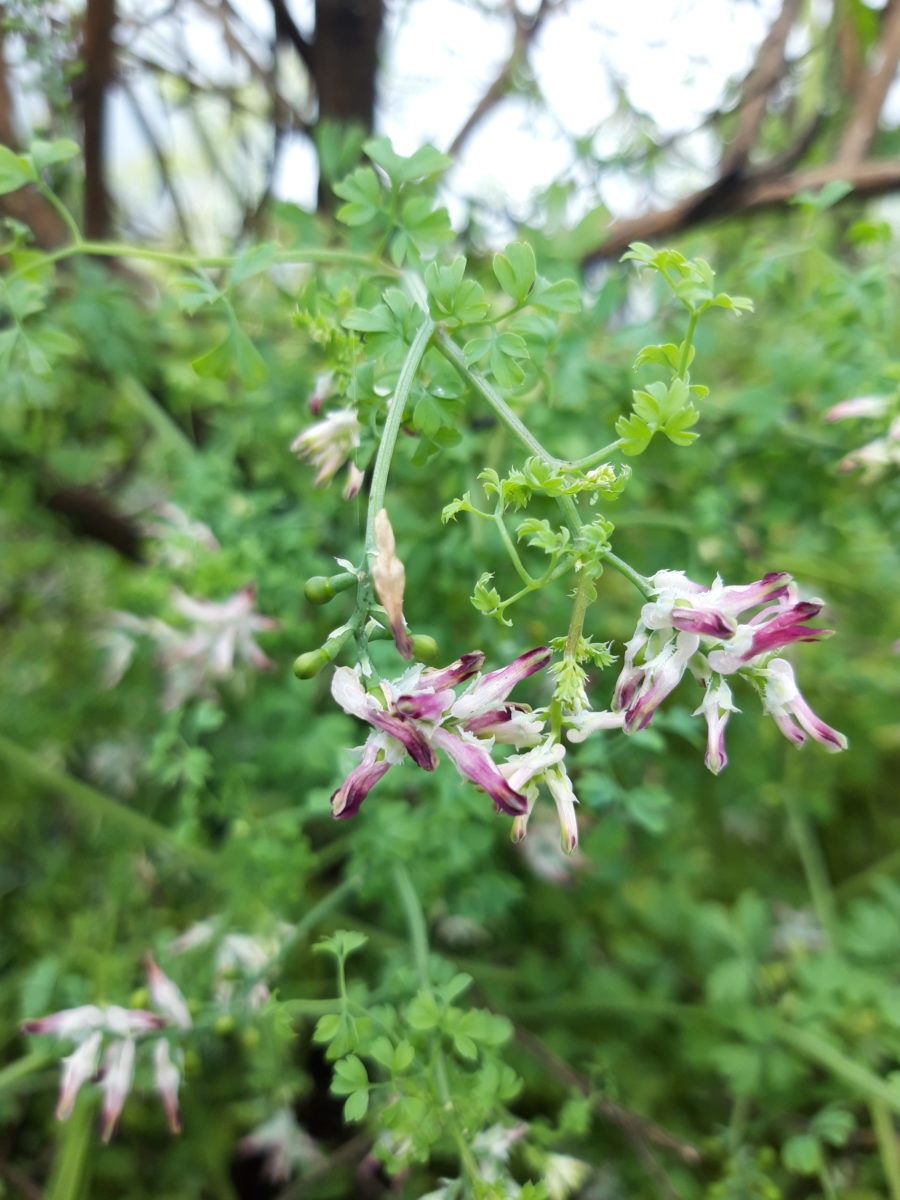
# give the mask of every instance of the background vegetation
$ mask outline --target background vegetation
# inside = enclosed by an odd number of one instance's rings
[[[458,1196],[900,1199],[900,1085],[898,711],[897,443],[888,430],[898,390],[896,237],[892,211],[865,198],[900,179],[884,103],[897,61],[900,5],[840,4],[814,20],[785,2],[751,71],[706,126],[723,148],[702,190],[611,225],[589,184],[630,157],[653,187],[666,153],[626,102],[620,158],[577,145],[582,174],[551,182],[516,220],[470,205],[452,234],[439,206],[443,164],[429,154],[406,170],[412,207],[396,210],[387,181],[369,213],[332,211],[365,198],[328,186],[363,161],[364,128],[376,121],[378,6],[319,5],[308,33],[273,1],[278,34],[306,67],[304,127],[318,148],[323,177],[317,212],[270,200],[267,186],[232,198],[236,224],[211,251],[178,205],[178,171],[157,143],[160,225],[115,196],[103,124],[110,93],[135,81],[131,16],[107,0],[74,15],[56,4],[5,5],[8,69],[0,93],[5,244],[0,539],[2,996],[0,1187],[26,1197]],[[781,569],[826,601],[832,641],[794,653],[805,695],[851,742],[839,758],[789,746],[747,693],[729,730],[730,766],[717,778],[706,773],[694,693],[674,694],[646,732],[593,738],[569,755],[582,837],[575,857],[560,854],[557,824],[538,808],[521,846],[484,796],[449,772],[391,771],[352,822],[333,823],[328,803],[363,735],[329,697],[330,669],[301,683],[290,666],[350,616],[352,597],[313,607],[302,585],[362,556],[367,488],[347,502],[290,451],[315,395],[365,416],[358,466],[370,469],[398,348],[350,314],[376,307],[391,272],[466,253],[468,277],[499,303],[492,263],[498,219],[530,246],[546,279],[576,278],[582,300],[531,313],[523,378],[506,358],[492,376],[536,436],[557,455],[578,459],[606,441],[654,366],[631,366],[642,345],[680,341],[685,318],[664,287],[615,259],[630,240],[660,237],[715,264],[722,288],[753,298],[755,314],[706,313],[697,330],[695,376],[711,388],[692,447],[653,441],[622,498],[608,505],[616,552],[646,575],[665,567],[740,584]],[[521,465],[523,451],[471,388],[435,371],[411,401],[388,486],[412,629],[437,640],[440,664],[482,647],[491,669],[566,632],[570,602],[564,585],[525,598],[510,630],[476,611],[468,596],[483,570],[506,595],[516,581],[491,530],[463,517],[442,527],[442,506],[478,485],[478,472]],[[148,951],[189,1000],[193,1027],[172,1037],[183,1064],[182,1136],[168,1134],[145,1049],[114,1140],[96,1140],[97,1087],[86,1083],[68,1123],[53,1122],[63,1040],[19,1034],[21,1021],[82,1004],[148,1006]],[[250,584],[256,610],[279,624],[254,634],[273,664],[188,676],[172,640],[195,629],[179,594],[220,604]],[[354,12],[364,14],[371,90],[349,112],[330,99],[322,63],[350,37]],[[607,571],[586,631],[621,655],[641,602],[627,580]],[[529,16],[503,9],[517,30],[508,66],[484,110],[529,87],[527,47],[562,5],[542,4]],[[281,102],[274,52],[226,102],[264,127]],[[884,415],[828,422],[823,415],[843,399],[886,396]],[[202,123],[205,89],[184,70],[178,104]],[[617,669],[590,678],[593,707],[607,708]],[[241,154],[238,130],[218,144],[223,179]],[[391,678],[402,664],[385,641],[377,665]],[[172,943],[201,922],[211,922],[204,944]],[[539,676],[520,689],[536,705],[549,695]],[[210,5],[224,31],[238,18]]]

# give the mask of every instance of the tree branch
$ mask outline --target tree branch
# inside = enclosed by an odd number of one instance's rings
[[[834,162],[843,165],[861,163],[876,133],[878,122],[888,90],[895,77],[900,59],[900,1],[888,0],[883,15],[881,36],[876,49],[877,62],[864,74],[860,82],[855,106],[840,141]]]
[[[609,228],[606,239],[582,258],[582,267],[622,254],[632,242],[664,239],[691,228],[708,219],[747,214],[783,204],[803,191],[816,190],[836,180],[846,181],[853,189],[847,199],[879,195],[900,188],[900,160],[883,160],[849,164],[834,163],[773,178],[765,168],[751,176],[737,179],[729,186],[723,187],[720,182],[690,196],[669,208],[614,222]]]
[[[786,67],[785,56],[786,42],[800,7],[800,0],[783,0],[782,8],[759,48],[755,62],[746,79],[740,104],[738,126],[734,139],[723,155],[720,167],[720,177],[726,177],[737,169],[744,169],[757,140],[771,92],[783,75]]]
[[[64,243],[68,237],[68,231],[56,211],[31,185],[0,197],[0,213],[23,223],[31,229],[36,244],[43,249],[51,249]],[[18,140],[14,123],[14,107],[9,85],[4,43],[4,28],[0,22],[0,142],[14,150],[18,148]]]
[[[84,231],[88,239],[101,240],[109,236],[111,227],[111,207],[105,181],[105,160],[106,92],[112,80],[114,67],[114,49],[113,32],[116,20],[116,0],[88,0],[84,20],[82,51],[84,69],[77,88],[82,114],[85,174],[84,209]]]
[[[465,143],[485,116],[499,104],[511,89],[515,74],[526,62],[530,45],[549,12],[561,7],[565,0],[558,0],[555,4],[550,0],[542,0],[533,16],[526,16],[513,3],[511,7],[514,22],[513,43],[509,55],[480,99],[453,139],[447,152],[452,157],[457,156]]]

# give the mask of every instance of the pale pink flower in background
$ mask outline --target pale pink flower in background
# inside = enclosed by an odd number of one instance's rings
[[[134,1040],[128,1036],[112,1040],[107,1047],[104,1060],[103,1075],[100,1086],[104,1096],[101,1117],[101,1141],[108,1142],[116,1128],[124,1103],[132,1084],[136,1051]]]
[[[883,436],[874,439],[844,456],[839,463],[840,470],[847,472],[861,467],[865,479],[875,479],[888,468],[900,466],[900,416],[894,416]],[[845,400],[835,405],[824,414],[824,419],[830,422],[858,418],[885,418],[896,405],[896,398],[888,397],[867,396]]]
[[[889,398],[881,396],[864,396],[845,400],[834,405],[824,413],[824,419],[829,422],[834,422],[846,419],[865,417],[881,417],[888,411]]]
[[[135,1038],[144,1034],[157,1033],[168,1023],[165,1017],[146,1010],[86,1005],[56,1012],[45,1017],[24,1022],[20,1031],[31,1034],[50,1034],[75,1042],[75,1050],[62,1059],[62,1076],[56,1115],[62,1122],[70,1116],[81,1087],[96,1078],[102,1047],[106,1046],[100,1083],[104,1098],[101,1120],[101,1138],[107,1142],[114,1131],[132,1083],[136,1048]]]
[[[214,946],[214,995],[217,1003],[226,1008],[243,1005],[255,1010],[265,1004],[271,994],[265,977],[273,973],[283,949],[294,927],[286,922],[278,922],[268,934],[259,936],[233,932],[220,932],[221,923],[219,918],[214,917],[196,923],[169,944],[169,952],[177,955],[209,945]]]
[[[179,506],[171,502],[165,501],[154,505],[151,518],[144,521],[142,531],[147,535],[157,540],[159,544],[155,559],[167,566],[179,569],[188,566],[195,560],[198,551],[217,552],[220,547],[215,535],[205,523],[193,519]]]
[[[333,393],[334,372],[330,371],[325,371],[316,376],[313,389],[308,398],[308,406],[311,413],[314,417],[318,417],[325,402]]]
[[[524,653],[507,667],[484,675],[477,675],[485,657],[480,651],[466,654],[444,669],[435,669],[416,664],[396,681],[380,680],[376,693],[366,691],[359,671],[346,667],[337,667],[332,680],[332,695],[343,710],[374,727],[360,753],[362,759],[332,796],[332,813],[339,819],[355,815],[370,790],[391,767],[409,758],[423,770],[434,771],[438,764],[437,749],[445,752],[461,775],[491,795],[496,808],[513,816],[526,812],[528,800],[511,786],[488,752],[494,740],[509,739],[517,746],[532,744],[542,736],[543,720],[505,699],[515,685],[548,664],[551,651],[543,647]],[[471,679],[466,691],[458,698],[453,688]]]
[[[166,1115],[169,1129],[172,1134],[180,1134],[182,1126],[178,1097],[182,1071],[173,1059],[169,1042],[163,1038],[158,1038],[153,1044],[154,1078],[155,1086],[160,1095]]]
[[[338,409],[331,412],[324,418],[300,432],[291,444],[290,449],[312,463],[316,470],[314,486],[326,486],[340,469],[351,459],[360,442],[361,427],[355,409]]]
[[[297,1121],[291,1109],[285,1107],[278,1110],[274,1115],[238,1142],[238,1152],[243,1156],[260,1155],[263,1159],[263,1175],[273,1183],[285,1183],[300,1169],[321,1161],[322,1155],[316,1143]]]
[[[167,976],[148,952],[144,959],[151,1001],[156,1009],[165,1016],[175,1026],[184,1030],[192,1028],[192,1020],[188,1006],[182,993],[175,983]]]

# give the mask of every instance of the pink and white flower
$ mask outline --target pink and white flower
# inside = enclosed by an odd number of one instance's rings
[[[345,463],[352,458],[353,453],[360,443],[361,427],[355,409],[336,409],[321,420],[300,432],[291,444],[290,449],[312,463],[317,468],[313,486],[326,486]],[[352,476],[348,487],[349,491],[355,486],[358,492],[358,474]]]
[[[819,640],[833,631],[809,624],[823,609],[823,600],[801,600],[791,576],[775,571],[746,586],[725,586],[718,576],[710,588],[699,584],[678,571],[659,571],[652,578],[653,599],[643,606],[636,632],[626,645],[622,670],[615,688],[611,712],[566,715],[569,741],[580,741],[595,729],[612,727],[618,718],[626,734],[647,727],[661,703],[689,671],[705,689],[705,697],[694,713],[706,717],[708,732],[705,765],[716,774],[727,764],[724,734],[729,715],[736,710],[726,678],[742,673],[762,692],[765,711],[775,716],[779,728],[796,744],[803,744],[807,733],[835,751],[846,747],[846,739],[814,716],[797,690],[789,664],[773,655],[795,642]]]
[[[62,1059],[62,1076],[56,1115],[62,1122],[71,1115],[78,1093],[84,1084],[97,1078],[101,1052],[105,1044],[100,1083],[104,1098],[101,1121],[101,1138],[107,1142],[114,1131],[132,1083],[136,1048],[135,1039],[142,1034],[157,1033],[168,1023],[166,1017],[146,1010],[86,1005],[59,1011],[42,1018],[23,1022],[21,1032],[36,1034],[50,1034],[75,1042],[75,1049]]]
[[[418,663],[396,681],[381,680],[373,692],[366,691],[359,671],[346,667],[337,667],[332,682],[332,695],[344,711],[368,723],[374,729],[360,751],[361,761],[332,796],[332,815],[343,819],[355,815],[370,790],[391,767],[409,758],[424,770],[433,771],[438,766],[437,750],[443,750],[463,776],[490,794],[497,809],[516,816],[527,811],[527,799],[513,788],[488,752],[495,739],[521,746],[534,744],[542,737],[543,719],[505,700],[515,684],[547,665],[551,651],[543,647],[525,653],[507,667],[479,676],[485,656],[480,652],[469,653],[443,669],[425,668]],[[468,687],[458,698],[453,688],[471,679]]]

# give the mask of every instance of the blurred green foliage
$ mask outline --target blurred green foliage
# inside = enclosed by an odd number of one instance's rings
[[[415,330],[416,307],[391,274],[401,264],[416,272],[452,235],[433,190],[446,161],[434,151],[402,160],[383,142],[338,190],[345,232],[282,204],[275,239],[210,267],[161,252],[41,256],[13,229],[5,250],[0,537],[0,699],[3,1064],[0,1068],[0,1188],[14,1196],[20,1172],[49,1198],[141,1196],[176,1197],[404,1195],[758,1198],[900,1196],[894,1117],[899,1113],[900,818],[895,809],[900,740],[895,642],[900,621],[896,473],[838,469],[842,457],[885,430],[869,419],[826,424],[825,411],[848,397],[897,393],[897,250],[889,230],[860,212],[852,222],[810,198],[788,214],[693,237],[680,249],[714,262],[723,285],[753,297],[755,315],[707,314],[696,329],[697,441],[653,439],[621,497],[602,496],[614,550],[637,570],[682,569],[696,580],[741,583],[781,569],[826,600],[833,641],[795,651],[805,695],[852,743],[840,758],[791,748],[747,693],[729,730],[730,767],[716,779],[704,771],[695,696],[676,692],[644,733],[598,735],[568,754],[580,807],[581,850],[566,860],[538,810],[523,846],[509,844],[509,822],[452,772],[391,771],[352,823],[332,823],[327,799],[345,773],[361,728],[331,702],[327,671],[301,683],[290,672],[295,655],[319,647],[352,610],[352,591],[319,608],[304,597],[304,581],[361,560],[366,500],[319,488],[288,447],[311,419],[306,399],[319,388],[360,414],[359,467],[370,466],[386,401]],[[680,341],[685,316],[655,278],[615,265],[573,286],[574,264],[548,252],[540,229],[522,228],[517,246],[495,260],[474,230],[463,260],[452,245],[423,270],[435,314],[449,331],[510,311],[465,345],[465,355],[556,456],[587,457],[629,418],[633,387],[652,397],[660,364],[631,365],[642,346]],[[465,515],[442,527],[442,509],[466,493],[484,503],[480,472],[520,472],[527,456],[450,364],[432,348],[411,391],[387,490],[406,578],[410,628],[437,640],[440,664],[482,647],[490,669],[567,631],[568,585],[524,596],[513,629],[480,614],[468,596],[483,571],[506,596],[519,586],[494,526]],[[97,1090],[86,1085],[69,1124],[53,1123],[59,1057],[70,1045],[22,1040],[20,1020],[79,1004],[147,1004],[141,959],[149,949],[189,999],[196,1025],[184,1038],[183,1135],[169,1138],[144,1059],[112,1145],[96,1145],[92,1125]],[[185,628],[175,592],[220,603],[251,583],[256,610],[280,625],[255,634],[273,669],[239,668],[198,695],[164,709],[168,657],[154,652],[153,621]],[[285,1108],[316,1142],[294,1179],[264,1180],[240,1140]],[[620,654],[641,602],[627,580],[607,570],[584,630]],[[215,958],[234,933],[270,948],[255,973]],[[608,708],[614,669],[588,670],[593,707]],[[172,939],[214,918],[210,942],[176,955]],[[400,671],[393,645],[372,646],[378,670]],[[522,697],[545,703],[549,684],[535,677]],[[131,639],[120,613],[146,623]],[[33,176],[25,158],[0,167]]]

